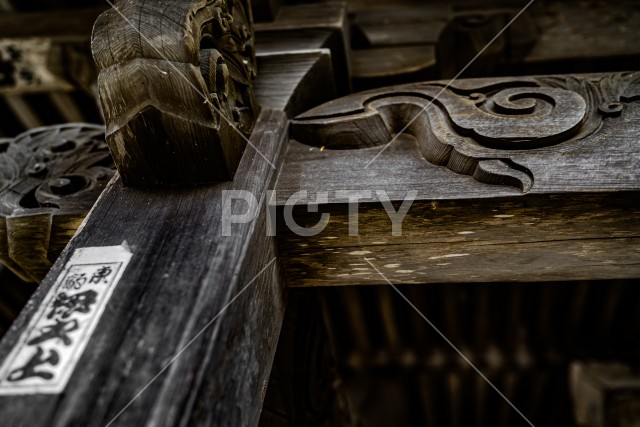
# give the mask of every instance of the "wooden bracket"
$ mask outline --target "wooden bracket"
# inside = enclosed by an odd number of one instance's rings
[[[135,1],[116,1],[116,8],[107,11],[98,18],[92,36],[92,51],[100,72],[98,79],[99,94],[107,126],[107,142],[125,185],[144,187],[226,181],[233,178],[259,110],[253,95],[252,82],[256,72],[251,13],[248,1],[191,1],[183,2],[161,1],[147,2]]]

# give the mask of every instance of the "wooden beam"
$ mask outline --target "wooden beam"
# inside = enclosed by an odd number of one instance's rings
[[[262,209],[269,189],[273,189],[287,140],[288,118],[284,111],[304,111],[319,101],[313,96],[293,96],[299,91],[294,84],[288,100],[283,93],[270,94],[267,88],[277,88],[277,81],[309,82],[305,68],[323,82],[333,81],[328,66],[326,75],[317,74],[328,61],[326,53],[317,52],[315,61],[310,59],[311,53],[301,54],[302,66],[288,57],[289,67],[281,66],[279,73],[264,73],[269,82],[262,82],[264,106],[277,99],[283,111],[264,107],[250,139],[255,148],[246,149],[234,181],[181,189],[145,190],[123,187],[118,176],[112,181],[70,244],[57,261],[27,308],[1,343],[0,418],[13,425],[45,425],[78,422],[88,426],[104,426],[116,417],[115,425],[192,424],[221,425],[257,425],[283,316],[286,297],[281,265],[276,260],[276,241],[267,234],[266,210]],[[109,250],[131,255],[130,261],[106,305],[105,310],[79,359],[70,362],[62,350],[56,366],[71,367],[72,372],[65,384],[36,386],[25,393],[14,386],[30,372],[12,365],[21,349],[38,351],[29,334],[39,332],[33,325],[53,294],[61,298],[58,286],[65,281],[79,250],[87,248],[102,252],[101,262],[108,262]],[[225,190],[251,192],[261,202],[252,208],[257,215],[254,221],[232,226],[231,235],[224,235],[221,219]],[[53,340],[43,352],[58,351],[65,343]],[[328,97],[336,96],[330,85],[318,87]],[[54,387],[64,390],[63,394],[41,392]],[[80,337],[70,332],[71,345],[75,346]]]
[[[363,258],[372,258],[393,283],[525,281],[632,278],[640,276],[639,171],[636,121],[639,73],[615,73],[590,75],[466,80],[456,81],[449,90],[440,82],[392,87],[351,95],[306,112],[291,123],[292,139],[274,199],[278,214],[278,239],[291,286],[314,286],[387,283]],[[308,238],[297,235],[283,217],[288,200],[302,190],[309,194],[291,214],[300,227],[320,226],[320,232]],[[397,211],[412,190],[415,200],[402,223],[402,234],[396,236],[383,202],[389,201]],[[355,214],[348,208],[350,192],[361,194],[358,236],[350,236],[349,225]],[[308,205],[319,203],[319,211],[307,212]],[[323,229],[322,214],[331,214]],[[315,198],[325,192],[326,200]]]
[[[335,74],[335,84],[340,95],[351,93],[350,51],[349,24],[346,3],[332,1],[312,4],[287,5],[282,7],[274,22],[264,22],[255,24],[256,34],[256,51],[265,54],[271,54],[289,52],[293,50],[302,50],[329,49]]]

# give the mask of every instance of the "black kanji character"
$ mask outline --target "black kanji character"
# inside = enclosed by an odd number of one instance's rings
[[[99,284],[102,280],[104,283],[108,283],[108,278],[111,274],[113,269],[109,266],[103,266],[96,271],[91,278],[89,282],[90,283],[95,284]]]
[[[73,289],[78,290],[87,282],[87,278],[85,273],[74,273],[66,277],[62,286],[63,289]]]
[[[33,377],[40,377],[44,379],[50,379],[54,376],[51,372],[35,370],[37,367],[44,364],[48,364],[55,367],[59,362],[59,354],[54,350],[49,350],[49,356],[46,358],[43,357],[44,353],[43,347],[38,346],[35,353],[25,365],[12,371],[7,378],[8,381],[13,382],[21,381],[22,380]]]
[[[40,336],[34,338],[27,342],[28,345],[36,345],[51,339],[59,338],[66,346],[71,345],[72,341],[68,334],[78,329],[79,327],[78,321],[74,319],[65,322],[55,318],[55,324],[46,325],[40,328]]]
[[[47,316],[48,319],[52,319],[55,316],[59,316],[63,319],[70,317],[74,312],[85,313],[89,313],[91,305],[96,303],[97,297],[98,294],[95,291],[90,290],[69,296],[63,292],[57,295],[56,299],[53,303],[53,307]]]

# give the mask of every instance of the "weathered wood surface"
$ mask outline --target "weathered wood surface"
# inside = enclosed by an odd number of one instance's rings
[[[223,181],[233,178],[259,110],[253,94],[252,81],[256,72],[250,4],[241,0],[232,2],[219,1],[211,3],[192,1],[181,4],[169,2],[120,1],[97,20],[92,37],[92,50],[100,72],[98,82],[101,103],[107,127],[107,141],[123,181],[127,185],[143,187]]]
[[[88,426],[104,426],[215,316],[263,267],[268,267],[228,310],[180,355],[167,371],[150,386],[117,420],[116,425],[256,425],[260,410],[260,395],[268,377],[284,307],[283,285],[273,243],[264,237],[266,233],[260,221],[234,229],[231,237],[221,237],[221,191],[236,189],[261,193],[273,183],[274,171],[255,151],[247,151],[234,182],[184,190],[150,192],[123,188],[119,178],[107,189],[82,230],[59,259],[25,310],[2,342],[0,358],[4,358],[75,248],[118,245],[126,240],[133,252],[133,259],[118,286],[109,307],[90,342],[90,350],[84,353],[63,395],[37,395],[1,397],[2,419],[10,425],[68,425],[77,421]],[[252,138],[255,145],[277,165],[283,141],[284,113],[264,110]]]
[[[617,74],[458,81],[449,90],[441,83],[408,85],[367,92],[333,101],[303,114],[291,123],[292,140],[276,190],[280,246],[291,286],[313,286],[386,283],[363,259],[372,257],[392,282],[407,283],[515,280],[519,281],[630,278],[640,275],[640,224],[637,220],[640,160],[637,149],[638,73]],[[302,189],[310,194],[293,212],[293,219],[304,228],[316,225],[324,212],[331,214],[327,227],[314,237],[300,238],[286,226],[282,215],[288,199]],[[392,225],[378,193],[383,190],[396,211],[411,190],[417,199],[404,221],[401,236],[392,236]],[[361,193],[358,237],[349,236],[348,192]],[[327,194],[317,213],[307,213],[307,208],[321,191]],[[408,124],[407,130],[371,163],[392,138]],[[442,90],[435,103],[420,112]]]
[[[12,270],[23,280],[30,282],[38,282],[42,280],[111,178],[114,173],[114,166],[104,139],[104,128],[98,125],[76,124],[34,129],[13,139],[0,139],[0,261]]]
[[[303,71],[307,70],[327,82],[333,75],[319,75],[326,54],[320,52],[311,61],[312,54],[301,55],[302,66],[282,67],[279,74],[267,73],[262,77],[275,80],[263,83],[264,106],[276,100],[280,110],[264,107],[251,136],[255,149],[246,149],[234,181],[181,189],[145,190],[123,187],[120,178],[114,179],[99,200],[81,229],[60,257],[0,346],[0,360],[4,360],[76,248],[119,245],[126,241],[134,254],[104,313],[63,394],[59,395],[42,394],[0,397],[0,416],[4,423],[16,426],[79,424],[105,427],[228,303],[228,309],[199,336],[117,419],[113,425],[257,425],[284,312],[285,296],[282,270],[276,258],[276,240],[267,234],[266,210],[262,209],[268,190],[273,189],[288,137],[286,111],[297,112],[306,110],[320,100],[312,96],[292,96],[285,100],[283,93],[270,94],[267,88],[275,88],[277,80],[308,82]],[[259,198],[257,218],[252,222],[232,226],[232,236],[222,236],[223,190],[247,191]],[[327,85],[327,96],[336,96]]]
[[[584,363],[576,362],[571,365],[570,378],[570,384],[573,397],[575,419],[579,427],[629,427],[638,425],[640,421],[640,378],[636,368],[627,365],[612,363]]]
[[[335,82],[339,95],[345,95],[351,92],[350,51],[350,40],[349,23],[346,4],[342,2],[329,1],[320,3],[289,5],[283,6],[273,22],[256,23],[256,51],[265,54],[281,53],[309,49],[314,50],[322,48],[330,50],[333,68],[336,76]]]

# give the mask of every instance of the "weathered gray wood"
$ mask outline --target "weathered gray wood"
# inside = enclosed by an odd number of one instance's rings
[[[246,285],[264,267],[269,265],[248,291],[230,306],[229,310],[181,355],[162,377],[157,380],[118,418],[117,425],[177,425],[183,423],[194,425],[254,425],[259,415],[261,390],[268,377],[284,305],[278,263],[269,263],[275,255],[273,243],[264,238],[266,231],[255,223],[235,229],[232,237],[222,237],[220,233],[221,191],[227,189],[247,190],[260,194],[273,182],[274,170],[255,152],[247,150],[235,182],[172,192],[148,192],[123,188],[120,180],[114,181],[104,194],[83,228],[60,258],[26,310],[3,341],[1,352],[3,360],[27,320],[55,279],[74,248],[113,245],[127,241],[135,255],[111,301],[110,308],[92,338],[89,351],[85,352],[63,396],[39,395],[0,398],[3,420],[12,425],[67,425],[74,420],[82,420],[83,425],[104,426]],[[255,145],[277,165],[282,144],[284,113],[264,110],[252,138]],[[39,407],[37,414],[27,409]]]
[[[324,48],[330,50],[333,68],[336,76],[335,82],[339,95],[345,95],[351,92],[350,66],[349,27],[346,4],[342,2],[331,1],[319,3],[290,5],[283,6],[273,22],[256,23],[256,51],[267,53],[280,53],[306,49],[314,49]]]
[[[181,4],[169,1],[150,2],[136,1],[132,2],[118,1],[115,8],[105,12],[96,23],[92,38],[92,50],[100,72],[98,82],[101,103],[107,126],[107,141],[123,181],[128,185],[145,187],[223,181],[233,178],[259,110],[253,95],[252,82],[256,71],[250,6],[247,1],[203,3],[195,0]]]
[[[514,280],[518,281],[634,278],[640,274],[638,203],[640,159],[637,151],[638,73],[459,81],[446,90],[443,83],[409,85],[371,91],[336,100],[301,115],[292,122],[292,138],[273,202],[278,208],[280,246],[292,287],[386,282],[363,259],[373,258],[394,283],[415,283]],[[306,228],[317,224],[322,213],[332,214],[328,227],[314,237],[301,238],[284,226],[283,211],[289,197],[304,189],[310,197],[294,210],[294,220]],[[411,190],[416,191],[416,202],[404,220],[401,237],[392,236],[392,225],[376,193],[383,190],[397,209]],[[362,193],[358,237],[348,236],[349,214],[344,190]],[[317,214],[305,211],[318,192],[328,193]],[[408,124],[406,131],[376,158],[387,143]],[[420,112],[442,90],[433,105]]]
[[[234,181],[181,189],[147,190],[124,188],[119,177],[113,180],[89,215],[85,224],[68,246],[0,346],[0,360],[4,360],[75,248],[118,245],[126,240],[133,253],[133,257],[70,380],[63,395],[0,396],[0,416],[6,423],[17,426],[82,424],[103,427],[127,405],[131,399],[227,305],[232,302],[221,317],[210,325],[117,419],[113,425],[257,425],[284,312],[285,294],[281,267],[276,259],[276,240],[267,234],[266,210],[262,209],[268,190],[274,188],[277,172],[282,163],[287,134],[288,118],[284,111],[264,107],[251,136],[254,147],[246,150]],[[223,190],[243,190],[258,197],[260,213],[254,222],[233,226],[231,236],[222,236],[221,214]],[[281,67],[280,74],[264,73],[263,88],[276,88],[278,79],[308,83],[304,70],[328,82],[333,75],[319,75],[326,54],[301,54],[301,66],[288,58],[290,67]],[[318,99],[313,96],[296,96],[296,84],[287,100],[282,92],[273,95],[264,89],[264,105],[275,99],[284,110],[295,112],[311,108]],[[249,288],[235,299],[250,282]]]

